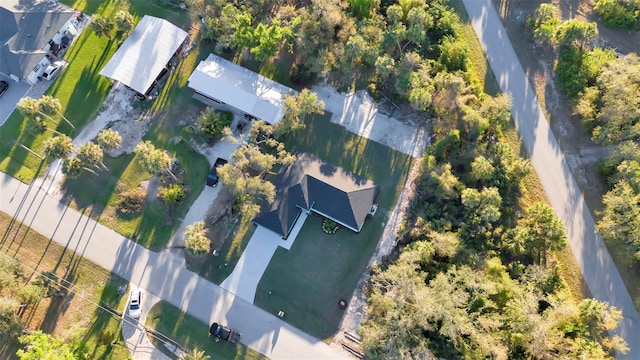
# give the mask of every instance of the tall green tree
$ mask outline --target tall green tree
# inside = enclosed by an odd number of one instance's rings
[[[45,112],[43,112],[39,101],[40,100],[28,97],[20,99],[17,104],[16,107],[23,115],[31,119],[36,119],[40,115],[44,117],[56,125],[60,124],[52,118]]]
[[[628,182],[623,180],[615,184],[613,188],[603,196],[603,203],[604,207],[601,218],[597,224],[597,228],[605,240],[614,241],[630,244],[636,260],[640,261],[640,194],[635,192],[632,187]]]
[[[98,37],[106,36],[110,41],[112,38],[110,33],[114,28],[115,26],[112,20],[107,17],[100,14],[94,14],[89,24],[90,27],[95,33]]]
[[[296,131],[305,127],[305,122],[310,115],[316,114],[320,115],[324,114],[324,109],[325,105],[323,101],[318,99],[317,94],[305,88],[296,96],[289,94],[284,95],[283,108],[284,117],[274,126],[273,133],[276,138],[279,138],[288,133]]]
[[[77,156],[83,163],[98,168],[107,169],[107,166],[103,163],[104,153],[102,149],[99,145],[92,141],[90,141],[78,147],[77,152]]]
[[[70,154],[74,152],[75,148],[72,139],[68,136],[63,134],[63,135],[58,136],[46,139],[44,142],[44,152],[49,156],[55,159],[64,159],[68,158]]]
[[[144,168],[152,175],[159,175],[165,172],[176,179],[175,175],[171,170],[172,159],[168,152],[164,150],[156,148],[150,141],[142,141],[135,147],[134,151],[141,161]]]
[[[115,19],[115,23],[118,31],[125,35],[129,33],[133,29],[134,23],[134,18],[130,13],[125,10],[119,10],[116,14]]]
[[[106,129],[99,132],[97,136],[96,141],[100,147],[106,150],[112,150],[120,147],[122,142],[122,138],[118,131],[111,129]]]
[[[60,102],[57,98],[47,95],[43,95],[39,100],[39,104],[40,112],[49,115],[56,114],[60,116],[69,126],[75,129],[75,125],[64,116],[61,111],[62,107]]]
[[[80,354],[74,354],[74,350],[71,345],[65,342],[64,339],[45,333],[40,330],[36,330],[28,334],[20,336],[19,339],[20,343],[23,344],[24,348],[18,350],[16,354],[20,360],[41,360],[45,359],[52,360],[72,360],[81,359]]]
[[[587,43],[588,43],[598,36],[597,24],[594,22],[587,22],[577,19],[573,19],[563,22],[558,30],[557,36],[561,44],[564,45],[577,46],[580,51],[584,50]]]
[[[543,203],[537,202],[527,209],[527,215],[520,221],[512,234],[514,240],[509,240],[516,244],[523,244],[516,247],[523,247],[534,255],[534,260],[536,264],[546,265],[547,251],[557,251],[566,247],[567,242],[565,226],[557,217],[552,208]]]

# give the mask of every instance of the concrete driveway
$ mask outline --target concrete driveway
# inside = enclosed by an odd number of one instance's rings
[[[623,318],[618,327],[610,334],[621,336],[632,350],[627,354],[615,354],[618,359],[640,359],[640,319],[637,311],[601,236],[596,231],[595,222],[585,202],[577,183],[551,130],[535,94],[531,87],[491,0],[462,0],[466,9],[474,29],[484,49],[502,92],[511,94],[512,100],[511,112],[520,135],[553,209],[566,226],[569,245],[579,265],[593,297],[599,300],[607,302],[622,311]]]
[[[162,300],[160,298],[144,290],[142,293],[141,305],[142,313],[140,319],[134,319],[128,316],[127,306],[123,311],[122,337],[134,360],[170,360],[170,358],[152,344],[145,329],[145,325],[148,313],[148,311],[158,302]],[[128,291],[132,288],[136,288],[136,285],[130,284]]]
[[[258,284],[278,246],[282,247],[289,250],[293,244],[308,215],[303,211],[299,217],[287,240],[282,239],[279,235],[261,226],[257,226],[255,231],[237,263],[233,271],[219,286],[223,288],[250,303],[254,302],[256,290]]]
[[[10,77],[0,74],[0,80],[7,82],[9,86],[8,90],[0,98],[0,127],[4,124],[15,108],[19,100],[25,96],[31,88],[31,84],[25,81],[16,82]]]

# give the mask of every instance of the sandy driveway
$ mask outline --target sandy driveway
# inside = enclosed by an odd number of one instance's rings
[[[385,145],[391,148],[417,158],[421,157],[427,143],[426,132],[425,128],[408,119],[397,119],[384,114],[380,111],[379,107],[364,90],[346,94],[338,92],[328,85],[314,86],[311,90],[317,94],[319,99],[325,101],[325,111],[332,113],[331,122],[341,125],[351,132]]]

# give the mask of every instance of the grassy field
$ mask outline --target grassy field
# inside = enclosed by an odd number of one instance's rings
[[[241,344],[234,344],[224,341],[215,341],[209,337],[209,325],[189,315],[182,312],[177,308],[161,300],[149,310],[147,321],[147,326],[168,336],[179,343],[183,348],[190,349],[198,348],[203,351],[213,359],[266,359],[265,357],[253,350]],[[176,358],[168,352],[158,339],[150,338],[153,344],[172,358]]]
[[[367,220],[361,233],[355,233],[343,228],[333,235],[324,234],[321,228],[322,217],[309,216],[290,251],[278,248],[257,288],[255,304],[274,314],[280,309],[286,312],[285,320],[306,332],[322,339],[330,338],[336,331],[344,312],[336,306],[340,299],[349,299],[381,236],[387,218],[405,184],[409,169],[413,161],[411,157],[349,132],[340,126],[330,123],[327,115],[309,121],[306,128],[288,139],[286,143],[289,148],[296,147],[317,155],[321,158],[371,180],[380,186],[378,201],[380,206],[375,217]]]
[[[121,340],[120,331],[120,318],[98,308],[97,303],[116,309],[124,309],[126,298],[117,296],[117,287],[127,282],[74,253],[70,250],[64,248],[28,228],[17,225],[10,226],[12,218],[0,212],[0,229],[4,230],[0,256],[8,256],[19,260],[23,267],[23,274],[33,280],[37,272],[51,271],[56,273],[64,286],[73,291],[67,291],[61,287],[57,287],[65,295],[45,298],[35,305],[28,308],[22,319],[26,329],[38,329],[60,336],[68,335],[75,331],[79,331],[92,359],[126,359],[131,356]],[[16,344],[0,344],[0,359],[15,359]]]

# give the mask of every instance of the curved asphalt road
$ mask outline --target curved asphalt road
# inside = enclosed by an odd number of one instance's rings
[[[640,359],[640,319],[627,290],[612,259],[600,235],[596,233],[594,220],[584,201],[581,192],[541,109],[534,92],[528,81],[495,8],[490,0],[463,0],[473,27],[484,49],[502,92],[511,94],[513,102],[511,108],[513,117],[534,167],[554,210],[565,223],[567,228],[569,244],[581,269],[588,286],[594,298],[608,302],[622,311],[624,318],[614,333],[624,338],[631,349],[627,355],[616,354],[618,359]]]
[[[65,205],[46,194],[46,188],[38,188],[43,183],[34,181],[31,185],[27,185],[0,171],[0,211],[4,212],[38,232],[84,257],[126,279],[208,324],[216,320],[242,332],[241,342],[272,359],[335,359],[344,357],[326,344],[212,283],[187,270],[183,258],[164,252],[159,254],[148,250]],[[18,248],[20,239],[2,238],[0,244],[11,249]]]

